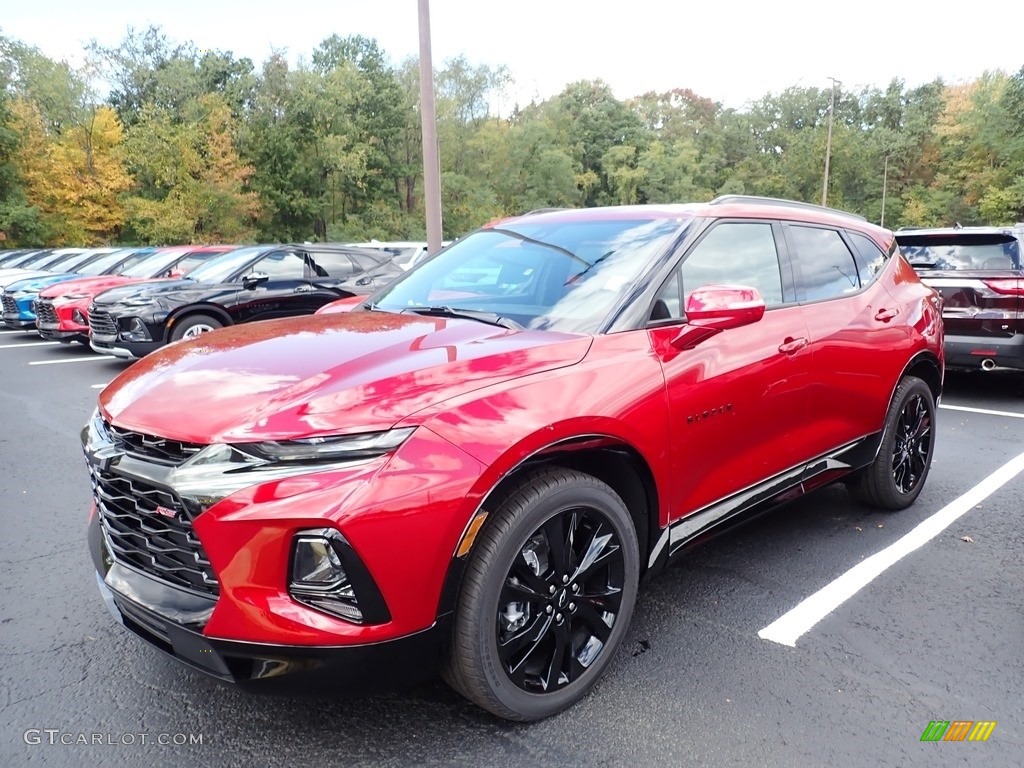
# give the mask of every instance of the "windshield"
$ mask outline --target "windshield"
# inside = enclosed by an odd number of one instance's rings
[[[128,249],[120,249],[100,257],[84,266],[79,269],[78,273],[83,276],[98,276],[103,274],[113,267],[120,264],[130,252]]]
[[[374,309],[397,312],[426,307],[437,307],[491,313],[529,328],[586,333],[595,333],[613,307],[632,287],[688,219],[678,218],[639,219],[539,220],[515,222],[474,233],[412,269],[407,277],[384,291],[374,302]]]
[[[963,234],[944,237],[898,237],[898,246],[903,257],[913,266],[939,270],[1004,270],[1021,268],[1021,255],[1018,241],[1013,236],[996,234],[977,236]]]
[[[142,260],[119,272],[122,276],[134,278],[151,278],[161,274],[185,253],[187,249],[179,248],[143,253]]]
[[[52,262],[47,263],[42,269],[57,273],[75,272],[77,267],[95,256],[95,252],[91,251],[82,251],[71,254],[64,254],[64,256]]]
[[[195,269],[187,277],[197,282],[216,283],[224,281],[253,258],[268,249],[264,247],[248,247],[232,251],[215,258]]]

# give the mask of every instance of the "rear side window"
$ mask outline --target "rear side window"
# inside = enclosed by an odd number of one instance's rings
[[[918,269],[949,271],[977,270],[1002,271],[1021,268],[1021,256],[1020,243],[1013,235],[996,233],[975,234],[964,231],[938,235],[896,235],[900,252],[911,265]]]
[[[800,288],[801,300],[809,302],[837,298],[861,289],[857,266],[852,254],[838,231],[833,229],[789,224],[787,228],[787,239],[791,247],[795,249],[801,277]]]
[[[859,233],[847,231],[854,246],[854,257],[857,265],[861,286],[867,285],[875,279],[885,266],[888,256],[873,240]]]

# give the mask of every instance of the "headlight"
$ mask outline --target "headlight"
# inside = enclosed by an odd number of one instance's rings
[[[415,428],[404,428],[380,432],[335,436],[307,438],[288,441],[267,441],[236,446],[242,450],[251,450],[262,457],[281,462],[306,461],[327,461],[339,459],[369,458],[385,454],[398,448],[413,432]]]
[[[78,294],[66,294],[59,297],[60,300],[81,300],[89,298],[89,294],[80,293]]]
[[[302,530],[295,534],[292,549],[289,578],[289,592],[296,601],[338,617],[357,623],[382,623],[390,620],[390,615],[381,595],[365,566],[339,531],[331,528]]]
[[[154,300],[147,297],[130,297],[119,302],[121,305],[129,307],[138,307],[149,306],[156,303]]]

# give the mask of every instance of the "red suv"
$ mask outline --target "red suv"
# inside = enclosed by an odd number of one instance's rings
[[[605,671],[627,631],[641,578],[662,568],[690,545],[773,506],[838,480],[873,507],[898,510],[914,502],[925,482],[934,448],[934,408],[943,380],[942,327],[937,296],[893,250],[893,234],[851,215],[813,206],[756,198],[722,197],[710,203],[541,212],[492,223],[403,275],[355,311],[228,327],[160,350],[129,368],[104,390],[82,437],[93,488],[89,541],[101,591],[118,622],[179,660],[219,678],[264,689],[338,681],[379,683],[438,670],[464,696],[503,718],[531,721],[558,712],[582,697]]]

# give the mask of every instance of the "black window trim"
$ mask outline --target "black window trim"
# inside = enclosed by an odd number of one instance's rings
[[[860,284],[859,269],[854,255],[852,246],[845,234],[844,228],[840,226],[794,220],[786,220],[782,222],[784,236],[787,235],[787,248],[791,247],[788,240],[788,232],[791,227],[802,227],[829,230],[837,233],[847,250],[858,277],[858,287],[856,291],[852,291],[829,297],[819,299],[809,300],[800,297],[805,288],[798,257],[791,257],[791,262],[795,281],[794,286],[796,290],[798,304],[805,306],[838,300],[858,295],[874,284],[875,280],[866,285]],[[794,253],[797,249],[791,248]]]
[[[783,302],[778,304],[766,305],[766,312],[798,306],[797,293],[797,286],[787,244],[783,236],[781,220],[772,219],[739,217],[708,219],[707,224],[693,238],[679,244],[673,254],[671,268],[650,296],[645,317],[649,318],[661,292],[671,278],[680,278],[682,265],[692,252],[709,234],[712,230],[723,224],[769,224],[774,238],[779,265]],[[680,317],[656,321],[647,321],[642,327],[655,328],[686,324],[687,320],[684,312]],[[683,292],[680,285],[680,302],[683,302]]]

